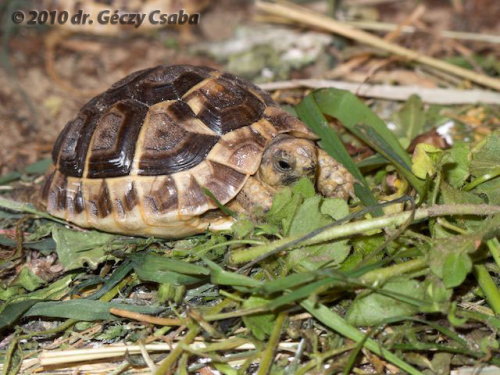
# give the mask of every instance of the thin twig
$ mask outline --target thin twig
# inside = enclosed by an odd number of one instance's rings
[[[440,31],[436,31],[436,35],[440,37],[451,39],[475,41],[500,44],[500,36],[498,35],[464,32],[449,30],[442,30]],[[390,23],[386,23],[374,21],[362,21],[346,20],[344,22],[352,26],[367,30],[376,31],[385,31],[390,32],[398,29],[399,25]],[[400,32],[408,34],[412,34],[419,31],[415,26],[405,25],[400,28]]]
[[[270,338],[267,346],[263,353],[260,366],[257,375],[267,375],[270,371],[272,365],[274,361],[274,353],[279,341],[284,323],[287,316],[286,312],[279,313],[277,318]]]
[[[178,319],[153,317],[148,315],[138,313],[120,309],[114,308],[110,308],[109,312],[115,315],[139,321],[149,323],[156,325],[171,326],[180,326],[186,323]]]
[[[335,80],[313,79],[297,79],[293,80],[265,83],[258,85],[263,89],[268,91],[299,88],[301,87],[314,89],[323,88],[335,88],[349,91],[359,96],[382,99],[404,101],[414,94],[418,94],[424,102],[428,103],[445,105],[460,104],[474,104],[480,102],[486,104],[500,104],[500,94],[490,91],[477,89],[467,90],[435,88],[428,88],[416,86],[373,85],[362,83],[354,83]]]
[[[141,354],[141,349],[139,345],[130,345],[120,344],[118,345],[111,345],[103,347],[87,349],[63,350],[44,351],[39,355],[38,360],[42,366],[46,366],[67,364],[76,362],[97,360],[105,358],[123,357],[126,353],[133,354]],[[149,352],[169,352],[177,347],[177,343],[172,344],[151,344],[145,345],[145,349]],[[279,350],[295,350],[299,343],[279,343]],[[256,348],[254,344],[250,343],[245,343],[233,348],[233,350],[243,351],[244,350],[252,350]],[[206,348],[207,344],[198,342],[194,342],[190,347],[197,350],[202,350]]]
[[[257,1],[256,6],[259,10],[284,17],[310,26],[326,30],[331,32],[386,51],[412,61],[424,64],[446,72],[450,73],[488,87],[500,90],[500,80],[480,74],[422,54],[412,50],[384,40],[374,35],[323,15],[311,11],[306,8],[295,5],[285,2],[279,4]]]

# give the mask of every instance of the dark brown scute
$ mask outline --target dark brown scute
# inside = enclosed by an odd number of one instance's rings
[[[221,76],[222,79],[228,80],[236,83],[243,88],[249,91],[252,91],[258,94],[262,99],[266,105],[271,106],[277,106],[276,102],[272,99],[270,95],[259,87],[233,74],[229,73],[223,73]]]
[[[207,68],[190,66],[188,65],[175,65],[173,66],[160,66],[156,68],[145,77],[139,81],[131,88],[133,97],[142,102],[151,105],[168,100],[179,100],[190,89],[198,83],[209,77],[209,73],[214,70]]]
[[[288,124],[293,121],[297,121],[297,119],[291,115],[284,111],[277,108],[275,109],[277,110],[269,111],[267,111],[272,113],[264,115],[264,118],[268,120],[278,131],[279,132],[281,132],[288,129]]]
[[[93,132],[100,117],[100,113],[90,108],[80,111],[77,118],[66,125],[67,129],[63,130],[64,137],[60,143],[60,150],[54,149],[54,152],[59,151],[59,170],[67,176],[78,177],[82,177],[85,165],[86,155]]]
[[[191,211],[195,210],[200,207],[204,206],[208,201],[206,196],[200,186],[197,182],[193,176],[191,176],[189,186],[185,190],[181,192],[183,197],[182,202],[182,208],[186,210]]]
[[[74,199],[74,210],[76,214],[77,214],[81,213],[84,209],[85,208],[84,203],[84,201],[82,189],[82,185],[83,184],[79,183],[78,189]]]
[[[190,95],[198,95],[202,100],[204,106],[197,116],[200,120],[217,133],[221,135],[244,126],[248,126],[257,121],[262,117],[265,107],[264,103],[253,94],[238,85],[224,79],[219,79],[208,82]]]
[[[70,130],[72,126],[72,120],[65,125],[65,126],[61,132],[58,136],[54,144],[54,146],[52,150],[52,161],[54,165],[56,165],[58,161],[59,156],[62,145],[65,141],[68,133]]]
[[[153,71],[159,68],[157,67],[150,68],[137,71],[136,71],[128,75],[114,83],[108,91],[109,92],[111,92],[115,90],[125,86],[135,80],[138,80],[149,74]]]
[[[238,172],[235,170],[222,164],[211,161],[210,162],[212,169],[212,175],[204,187],[210,191],[219,202],[226,203],[235,196],[233,192],[240,189],[247,175]]]
[[[139,175],[160,175],[173,173],[194,167],[202,161],[218,140],[216,136],[187,132],[179,126],[191,120],[199,119],[210,128],[220,135],[251,124],[261,119],[267,106],[275,104],[267,94],[254,85],[228,73],[220,75],[210,68],[181,65],[174,66],[161,66],[136,72],[115,83],[109,90],[89,101],[74,120],[68,123],[56,142],[53,151],[53,160],[60,172],[70,177],[83,177],[87,153],[92,152],[89,156],[89,169],[85,177],[96,178],[105,178],[129,175],[140,128],[146,115],[147,107],[168,100],[176,100],[166,112],[171,119],[165,122],[162,129],[152,127],[146,133],[144,151],[139,164]],[[201,110],[195,115],[187,104],[192,96],[197,96],[202,104]],[[204,79],[208,79],[190,94],[184,95]],[[94,143],[93,150],[89,150],[90,142]],[[279,124],[282,118],[272,120]],[[148,135],[153,129],[153,135]]]
[[[95,129],[92,144],[88,166],[87,177],[92,178],[117,177],[129,174],[135,152],[135,148],[140,129],[145,119],[148,108],[140,103],[130,100],[124,100],[116,103],[102,115]]]
[[[96,198],[95,202],[97,210],[97,214],[100,218],[104,218],[108,216],[112,211],[112,202],[111,200],[108,186],[105,180],[103,180],[100,187],[98,195]]]
[[[179,100],[168,106],[167,111],[169,116],[173,122],[179,124],[182,122],[195,119],[196,117],[190,106],[183,101]]]
[[[46,204],[50,190],[50,189],[56,170],[53,170],[47,174],[44,179],[43,184],[40,190],[40,199],[43,204]]]
[[[143,145],[143,152],[139,164],[139,175],[165,175],[189,169],[199,164],[218,141],[218,137],[207,134],[190,133],[173,120],[165,113],[153,113],[150,118],[146,134]]]
[[[174,181],[171,176],[166,176],[157,188],[152,189],[149,194],[145,195],[145,199],[147,203],[154,212],[159,213],[164,213],[170,211],[177,210],[178,204],[178,195],[176,186]]]
[[[66,208],[69,212],[73,214],[77,214],[81,213],[84,209],[84,201],[82,189],[82,185],[81,181],[78,183],[74,183],[70,185],[69,192],[76,187],[77,188],[75,194],[67,194],[66,204]]]
[[[258,147],[259,149],[263,149],[267,144],[267,139],[263,137],[260,133],[251,128],[247,128],[248,130],[241,138],[236,140],[233,144],[234,144],[233,148],[236,150],[240,148],[244,148],[249,145],[253,146],[254,148]]]
[[[123,201],[124,203],[124,207],[127,212],[132,211],[134,207],[138,204],[138,200],[137,191],[136,191],[134,182],[131,182],[127,187],[127,189],[124,195]]]
[[[264,119],[270,122],[279,133],[298,133],[305,137],[309,139],[319,139],[302,121],[288,113],[279,107],[275,107],[271,106],[266,108],[264,115]]]
[[[49,199],[52,203],[51,206],[58,210],[63,210],[66,208],[67,188],[67,176],[60,173],[56,173],[55,177],[53,180],[49,194]]]

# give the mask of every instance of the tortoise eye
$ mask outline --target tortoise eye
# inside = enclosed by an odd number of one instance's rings
[[[291,164],[288,161],[281,159],[277,161],[276,165],[277,169],[281,172],[289,172],[293,169]]]

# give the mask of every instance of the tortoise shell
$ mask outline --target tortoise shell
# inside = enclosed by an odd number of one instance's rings
[[[52,154],[53,166],[47,175],[41,189],[41,202],[51,214],[84,227],[91,227],[112,232],[145,236],[180,237],[201,232],[209,228],[219,229],[229,226],[227,218],[206,219],[206,212],[217,209],[217,204],[204,193],[203,188],[208,189],[220,203],[226,204],[236,196],[248,178],[258,170],[264,149],[273,138],[282,133],[290,133],[301,138],[316,139],[315,135],[301,122],[278,107],[269,95],[254,85],[232,74],[220,72],[210,68],[185,65],[161,66],[135,72],[117,82],[108,90],[92,99],[82,107],[75,119],[68,122],[55,143]]]

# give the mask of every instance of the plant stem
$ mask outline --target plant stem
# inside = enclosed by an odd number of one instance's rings
[[[398,344],[392,344],[392,349],[400,350],[419,351],[431,351],[433,352],[440,351],[464,355],[474,357],[479,359],[485,357],[487,353],[460,348],[451,347],[451,346],[433,343],[409,343],[411,344],[404,343]],[[496,364],[500,364],[500,360],[496,358],[491,358],[485,362],[487,363]]]
[[[364,282],[372,284],[382,282],[390,278],[404,274],[410,272],[418,271],[426,267],[426,260],[422,257],[402,263],[396,264],[392,266],[375,270],[368,272],[359,278]]]
[[[394,225],[400,225],[405,223],[411,215],[411,212],[408,211],[394,215],[381,217],[349,223],[338,226],[327,228],[314,236],[294,245],[294,247],[316,244],[323,242],[328,241]],[[500,213],[500,206],[490,205],[478,205],[465,204],[461,205],[437,205],[426,208],[419,209],[415,211],[414,222],[431,217],[454,215],[472,215],[485,216]],[[238,264],[250,261],[267,253],[275,250],[301,238],[301,236],[291,236],[265,245],[257,246],[251,248],[233,252],[229,257],[230,264]]]
[[[270,338],[267,346],[263,353],[261,363],[257,375],[267,375],[270,371],[274,358],[274,352],[280,338],[282,329],[287,314],[286,312],[282,312],[278,314],[275,325]]]
[[[498,315],[500,314],[500,293],[497,286],[486,268],[483,264],[479,264],[474,266],[473,272],[481,288],[487,299],[488,303],[494,312]]]
[[[322,304],[316,304],[308,299],[301,302],[301,306],[322,323],[331,328],[340,334],[358,343],[365,340],[364,346],[381,357],[391,362],[403,370],[413,375],[421,375],[422,373],[404,361],[388,350],[382,347],[379,342],[370,338],[366,338],[364,333],[355,328],[339,315],[329,308]]]
[[[340,348],[336,348],[328,351],[316,357],[308,362],[303,366],[297,370],[296,375],[303,375],[307,373],[313,368],[318,365],[322,363],[327,359],[334,356],[341,354],[345,352],[356,348],[357,344],[349,344],[351,345],[346,345]]]
[[[487,241],[487,245],[498,267],[500,268],[500,243],[497,238],[494,238]]]
[[[28,340],[36,336],[50,336],[54,334],[65,330],[69,328],[75,324],[78,321],[74,319],[70,319],[56,327],[45,331],[34,332],[16,337],[12,339],[6,352],[5,357],[2,374],[3,375],[9,374],[10,362],[14,351],[18,343],[22,340]]]
[[[469,191],[473,189],[479,185],[490,180],[499,176],[500,176],[500,168],[497,168],[491,172],[478,177],[466,185],[464,186],[463,190],[468,191]]]
[[[172,370],[175,363],[179,357],[184,351],[183,347],[192,343],[200,331],[202,329],[198,326],[192,325],[188,332],[175,348],[171,352],[161,363],[154,375],[163,375],[169,373],[174,373],[170,370]]]

